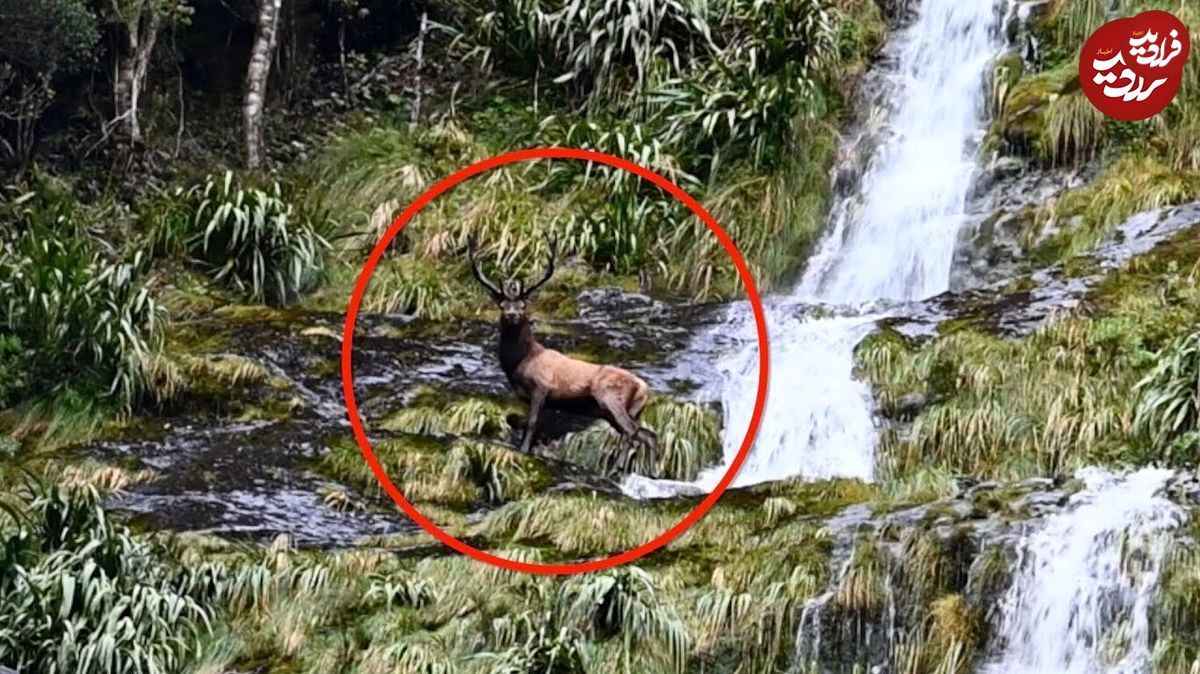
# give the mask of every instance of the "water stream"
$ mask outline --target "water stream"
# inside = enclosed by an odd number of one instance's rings
[[[948,289],[954,252],[976,166],[975,149],[984,127],[985,73],[1003,43],[999,25],[1003,10],[988,0],[925,0],[914,23],[894,36],[885,50],[891,55],[877,71],[879,103],[887,108],[887,123],[878,132],[859,135],[854,144],[875,147],[858,192],[835,206],[827,233],[797,286],[788,296],[771,298],[765,307],[770,340],[771,372],[766,409],[753,449],[732,484],[738,486],[798,476],[811,480],[840,476],[874,479],[877,436],[869,387],[853,377],[853,350],[888,306],[925,299]],[[737,347],[721,365],[720,397],[724,411],[724,460],[688,485],[630,475],[623,486],[628,494],[644,497],[713,489],[737,455],[753,411],[758,354],[753,317],[744,305],[732,306],[724,333],[742,336]]]
[[[1140,674],[1150,671],[1151,645],[1149,615],[1169,540],[1168,532],[1182,523],[1184,509],[1158,494],[1173,472],[1149,467],[1121,478],[1093,468],[1083,473],[1087,487],[1071,499],[1074,507],[1051,517],[1020,545],[1017,574],[1001,605],[995,655],[979,670],[984,674]]]

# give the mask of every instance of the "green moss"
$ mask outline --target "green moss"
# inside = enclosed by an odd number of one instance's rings
[[[1030,277],[1022,277],[1011,280],[1001,287],[999,292],[1003,295],[1014,295],[1029,292],[1037,287],[1037,282]]]
[[[1200,175],[1176,172],[1153,158],[1127,155],[1114,162],[1091,184],[1065,193],[1049,205],[1040,219],[1042,227],[1052,223],[1063,223],[1062,230],[1047,239],[1036,253],[1041,260],[1064,260],[1089,250],[1118,225],[1136,213],[1185,202],[1200,195]]]
[[[1051,140],[1048,128],[1048,114],[1052,103],[1059,97],[1068,94],[1071,88],[1078,86],[1076,68],[1065,65],[1056,69],[1021,76],[1013,83],[1011,73],[1001,79],[996,86],[1010,87],[1001,99],[1001,111],[993,122],[992,133],[999,137],[1002,146],[1013,154],[1047,159],[1052,155]],[[1012,69],[1017,67],[1011,56],[999,67]]]
[[[873,485],[852,479],[835,479],[822,481],[787,480],[727,491],[720,502],[726,507],[747,511],[760,511],[767,500],[774,498],[786,498],[795,505],[796,515],[807,518],[826,518],[836,514],[851,505],[868,502],[878,496],[878,491]]]

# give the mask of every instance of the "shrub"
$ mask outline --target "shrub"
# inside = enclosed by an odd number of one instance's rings
[[[1158,354],[1158,361],[1151,371],[1137,383],[1138,400],[1135,410],[1133,430],[1151,442],[1159,454],[1174,463],[1191,465],[1200,453],[1200,331],[1195,331],[1176,340]]]
[[[0,335],[0,409],[6,408],[16,400],[16,396],[22,392],[26,385],[27,370],[24,362],[23,349],[20,340],[12,335]]]
[[[789,145],[784,142],[796,117],[824,111],[823,77],[830,67],[837,52],[837,36],[832,14],[821,0],[793,0],[766,4],[755,0],[733,0],[727,5],[721,32],[722,44],[694,70],[665,84],[654,98],[662,103],[668,119],[664,134],[671,146],[709,153],[711,174],[722,161],[748,150],[755,166],[773,166],[788,155]]]
[[[277,306],[289,303],[316,285],[324,268],[325,255],[331,245],[326,237],[332,222],[317,209],[299,210],[284,199],[278,182],[266,189],[237,185],[230,171],[219,180],[210,176],[204,183],[175,193],[178,203],[154,218],[151,237],[155,248],[163,252],[183,251],[190,260],[224,283],[255,301]]]
[[[0,521],[0,664],[22,671],[91,674],[176,671],[197,650],[201,626],[207,627],[208,615],[197,603],[173,590],[169,572],[151,545],[109,522],[100,504],[100,494],[90,486],[68,490],[32,482],[24,490],[16,507],[4,509],[11,521]]]
[[[146,280],[147,258],[140,251],[127,260],[113,259],[94,248],[91,238],[69,230],[69,222],[46,223],[36,212],[45,205],[32,198],[16,224],[17,234],[0,235],[0,302],[5,315],[0,328],[9,354],[17,340],[28,348],[22,357],[26,374],[9,379],[7,396],[57,394],[73,387],[98,387],[127,408],[145,387],[145,364],[161,347],[165,312],[152,296]]]
[[[720,422],[711,411],[693,403],[674,401],[664,397],[657,397],[648,406],[643,417],[643,424],[657,433],[659,441],[659,465],[652,465],[646,453],[640,445],[635,445],[635,456],[632,471],[646,475],[659,475],[673,479],[692,480],[704,469],[717,463],[721,456]],[[586,430],[571,434],[564,439],[559,450],[568,459],[598,468],[605,464],[607,458],[620,453],[625,440],[606,423],[596,422]]]

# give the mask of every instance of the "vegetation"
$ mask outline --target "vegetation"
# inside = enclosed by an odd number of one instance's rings
[[[884,409],[895,408],[904,394],[921,392],[931,403],[917,415],[905,433],[897,426],[884,434],[883,459],[888,475],[901,476],[923,470],[930,464],[949,471],[998,478],[1067,473],[1089,462],[1140,462],[1153,456],[1167,458],[1171,441],[1187,448],[1192,399],[1187,397],[1190,368],[1188,339],[1200,301],[1194,286],[1200,272],[1200,251],[1186,234],[1173,245],[1110,277],[1094,300],[1093,316],[1063,315],[1023,340],[1004,339],[965,325],[930,343],[914,348],[901,339],[884,335],[864,342],[857,353],[864,376],[875,383]],[[1187,466],[1191,456],[1182,449],[1170,461]]]
[[[200,651],[199,636],[208,629],[209,612],[175,584],[171,568],[161,562],[160,550],[111,522],[101,508],[98,492],[90,485],[68,491],[34,481],[17,488],[15,503],[2,504],[5,517],[0,523],[0,663],[23,670],[53,672],[116,672],[177,670]]]
[[[15,195],[3,204],[5,227],[0,234],[0,304],[5,307],[4,323],[0,329],[7,358],[4,370],[5,403],[11,404],[43,397],[82,393],[127,409],[146,388],[147,365],[160,349],[166,317],[147,282],[147,257],[139,252],[128,255],[109,254],[82,233],[88,224],[69,196],[28,192]]]
[[[1193,466],[1200,455],[1200,250],[1191,232],[1109,276],[1078,311],[1060,316],[1027,337],[1007,338],[960,320],[919,344],[884,330],[861,344],[857,358],[885,416],[879,481],[783,481],[729,492],[706,516],[655,554],[609,571],[562,578],[510,573],[449,552],[427,534],[406,531],[341,550],[301,550],[285,536],[268,545],[128,530],[104,511],[104,498],[159,476],[132,456],[113,465],[53,450],[97,437],[166,433],[178,417],[209,423],[299,421],[328,431],[308,397],[337,377],[337,326],[299,324],[343,307],[366,257],[412,199],[459,167],[517,147],[573,146],[616,154],[654,170],[695,196],[733,237],[762,290],[785,288],[806,258],[828,215],[839,135],[849,121],[856,83],[904,3],[861,0],[602,2],[598,0],[281,3],[155,1],[0,3],[0,160],[4,173],[0,228],[0,666],[26,671],[298,674],[321,672],[635,673],[804,671],[814,640],[836,665],[884,665],[898,673],[967,674],[986,648],[990,605],[1011,571],[1005,548],[970,538],[971,518],[1021,518],[1018,487],[982,490],[948,508],[963,480],[1060,476],[1083,464]],[[695,215],[648,182],[603,165],[556,161],[512,165],[475,177],[426,206],[388,245],[363,297],[372,337],[394,345],[455,333],[490,309],[460,253],[474,234],[497,278],[521,279],[541,270],[550,233],[560,242],[559,270],[534,310],[574,318],[581,289],[605,285],[694,300],[729,300],[743,291],[724,250]],[[545,563],[598,559],[642,545],[679,523],[699,498],[635,501],[564,483],[553,462],[512,451],[524,406],[459,388],[406,390],[405,405],[366,421],[376,456],[396,488],[447,532],[506,558]],[[1076,169],[1087,181],[1028,211],[1022,240],[1035,262],[1073,264],[1131,214],[1200,197],[1200,61],[1190,61],[1181,95],[1158,119],[1130,124],[1103,119],[1077,89],[1076,50],[1113,3],[1065,0],[1033,24],[1044,66],[1030,73],[1016,52],[997,61],[987,148],[1045,169]],[[638,455],[633,471],[687,481],[721,460],[720,414],[660,392],[642,418],[660,437],[660,462]],[[1153,615],[1157,672],[1197,670],[1196,546],[1185,540],[1170,555]],[[305,441],[326,450],[302,466],[336,482],[319,492],[328,507],[362,519],[394,511],[356,443],[337,430],[324,437],[304,426]],[[601,422],[554,441],[555,458],[595,469],[620,448],[620,438]],[[254,349],[280,354],[287,346],[246,339],[258,320],[321,345],[294,356],[311,379],[284,380]],[[1169,8],[1200,34],[1197,10],[1176,2],[1119,1],[1119,12]],[[876,531],[829,520],[854,504],[875,516]],[[922,503],[930,506],[884,525],[882,515]],[[23,468],[41,472],[46,482],[18,480]]]
[[[293,206],[282,199],[279,185],[275,184],[270,191],[236,186],[230,171],[219,180],[210,176],[203,184],[176,191],[177,204],[161,213],[149,234],[150,242],[160,254],[182,254],[206,271],[216,281],[231,286],[252,300],[272,305],[286,304],[310,289],[322,268],[324,254],[330,245],[321,234],[328,226],[323,219],[294,213]]]
[[[1017,52],[997,62],[992,91],[994,118],[987,142],[993,151],[1027,158],[1043,166],[1100,167],[1103,172],[1089,185],[1066,191],[1042,206],[1023,242],[1044,261],[1063,261],[1089,250],[1106,234],[1134,213],[1193,200],[1200,194],[1200,166],[1195,160],[1196,111],[1200,105],[1200,68],[1189,60],[1179,94],[1163,113],[1147,121],[1128,123],[1105,118],[1088,101],[1078,86],[1078,51],[1095,26],[1100,25],[1110,9],[1126,16],[1155,8],[1172,12],[1194,32],[1200,25],[1200,15],[1193,8],[1169,2],[1152,2],[1081,0],[1056,4],[1049,13],[1030,28],[1043,48],[1041,72],[1027,72]]]

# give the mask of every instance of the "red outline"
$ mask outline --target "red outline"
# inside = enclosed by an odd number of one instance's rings
[[[666,178],[633,162],[608,154],[587,150],[555,147],[518,150],[491,157],[460,170],[439,182],[421,195],[400,214],[377,244],[366,261],[355,286],[347,311],[342,350],[342,368],[343,386],[349,418],[357,441],[369,465],[388,495],[422,528],[450,547],[475,559],[510,570],[549,575],[578,573],[602,570],[635,560],[665,545],[699,520],[720,498],[740,468],[750,450],[764,411],[768,379],[768,341],[762,305],[753,279],[740,253],[728,235],[708,212],[693,198]],[[713,232],[732,259],[745,286],[756,324],[759,349],[759,378],[753,415],[746,435],[732,465],[712,492],[677,524],[656,538],[638,547],[610,557],[583,562],[556,564],[541,564],[509,560],[475,548],[446,533],[424,516],[404,497],[390,480],[375,455],[365,434],[359,414],[353,388],[352,358],[354,330],[362,298],[374,269],[393,238],[429,202],[464,180],[494,168],[516,162],[541,159],[571,159],[598,162],[628,171],[654,183],[687,205]]]

